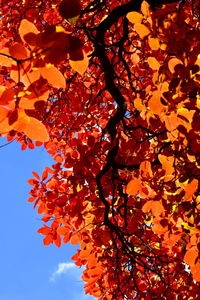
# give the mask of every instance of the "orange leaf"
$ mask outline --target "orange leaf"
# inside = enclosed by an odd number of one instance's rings
[[[39,101],[41,100],[35,99],[30,99],[23,97],[20,99],[19,106],[20,108],[25,109],[35,109],[35,104]]]
[[[79,233],[75,232],[73,232],[71,238],[70,239],[70,243],[73,245],[77,245],[80,241]]]
[[[161,201],[158,201],[150,200],[146,202],[142,208],[142,211],[145,213],[149,212],[150,211],[151,211],[153,216],[157,217],[159,216],[165,211]]]
[[[130,11],[127,15],[128,20],[132,23],[134,24],[137,23],[141,23],[143,19],[143,15],[135,11],[131,12]]]
[[[66,236],[64,235],[69,232],[69,229],[63,226],[59,226],[57,229],[57,233],[60,235]]]
[[[139,179],[135,177],[128,183],[126,190],[126,193],[130,195],[134,196],[139,192],[140,188],[140,179]]]
[[[152,68],[154,70],[158,70],[160,68],[160,64],[155,57],[148,57],[147,62],[149,64],[150,68]]]
[[[143,24],[136,23],[134,26],[134,29],[142,39],[150,33],[150,30]]]
[[[190,266],[195,264],[195,261],[198,256],[198,250],[196,246],[192,247],[191,247],[186,253],[184,257],[184,262],[188,264]]]
[[[144,108],[144,106],[141,99],[140,98],[136,98],[134,101],[134,106],[138,111],[142,111]]]
[[[177,116],[175,112],[171,112],[171,114],[169,115],[165,115],[163,118],[163,119],[165,122],[166,129],[169,131],[173,131],[174,130],[180,125],[184,125],[184,121]]]
[[[0,135],[4,136],[5,135],[11,130],[12,130],[12,127],[9,125],[8,118],[5,118],[4,120],[0,122]]]
[[[168,63],[168,67],[171,73],[174,73],[175,71],[175,67],[180,64],[184,64],[183,63],[180,59],[176,58],[171,58]]]
[[[25,128],[24,130],[22,127],[22,130],[26,136],[27,135],[31,140],[43,142],[47,142],[49,139],[48,131],[47,130],[44,124],[39,121],[39,120],[32,117],[30,117],[26,127]]]
[[[137,53],[133,53],[131,56],[131,58],[133,65],[137,65],[140,60],[140,58],[138,54]]]
[[[145,17],[149,17],[150,15],[150,6],[148,2],[147,1],[143,1],[141,5],[141,11]]]
[[[198,181],[197,179],[193,179],[192,182],[188,183],[185,189],[185,192],[184,201],[189,201],[191,200],[193,195],[196,191],[198,186]]]
[[[48,82],[51,85],[56,88],[61,88],[65,89],[66,87],[66,80],[62,73],[55,67],[53,66],[48,67],[40,68],[40,72],[43,78],[45,78]]]
[[[13,89],[9,88],[10,89],[5,89],[1,95],[0,100],[0,104],[5,105],[7,104],[14,99],[15,93]]]
[[[33,33],[38,34],[39,32],[34,24],[30,22],[26,19],[23,19],[20,24],[18,32],[19,32],[20,38],[21,38],[23,42],[25,42],[24,37],[27,34]]]
[[[11,56],[8,48],[3,48],[5,49],[0,50],[0,64],[1,66],[10,67],[13,65],[16,65],[15,59],[14,61],[11,57],[8,56]]]
[[[86,54],[84,52],[84,56],[83,60],[73,61],[75,60],[69,60],[69,63],[73,70],[77,72],[82,75],[84,74],[84,73],[87,69],[89,62],[89,60]]]
[[[162,165],[162,167],[165,171],[166,176],[171,175],[174,173],[174,166],[173,168],[174,161],[174,157],[172,156],[167,156],[160,154],[159,153],[158,158]]]
[[[160,48],[159,39],[157,38],[153,38],[149,37],[148,40],[149,45],[152,50],[158,50]]]
[[[195,281],[200,282],[200,270],[199,272],[200,268],[200,262],[198,262],[194,265],[190,266],[191,271],[193,278]]]
[[[33,70],[31,69],[30,71],[23,76],[23,84],[24,82],[25,86],[29,86],[30,85],[35,81],[36,81],[40,78],[40,74],[39,70]]]
[[[2,122],[7,116],[9,112],[9,110],[2,106],[0,106],[0,122]]]
[[[151,178],[153,174],[152,175],[151,163],[148,161],[143,161],[140,165],[139,172],[140,170],[140,176],[144,178],[145,179]]]
[[[158,114],[158,115],[162,113],[165,109],[164,105],[161,103],[160,99],[161,95],[160,91],[154,91],[153,94],[148,102],[148,105],[150,109],[154,114]]]

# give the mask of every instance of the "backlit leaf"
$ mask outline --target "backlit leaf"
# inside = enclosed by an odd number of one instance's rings
[[[70,243],[73,245],[77,245],[80,241],[80,238],[79,233],[75,232],[73,233],[72,234],[70,239]]]
[[[165,109],[164,105],[162,104],[160,100],[161,96],[161,95],[160,91],[154,91],[153,94],[148,102],[148,105],[150,109],[154,114],[158,114],[158,115],[162,113]]]
[[[173,167],[174,161],[174,157],[172,156],[167,156],[160,154],[159,153],[158,158],[162,165],[162,167],[165,171],[165,174],[168,175],[172,175],[174,172],[174,165]]]
[[[2,122],[7,116],[9,112],[9,110],[2,106],[0,106],[0,122]]]
[[[127,16],[128,20],[132,23],[134,24],[137,23],[141,23],[143,19],[143,15],[135,11],[128,13]]]
[[[138,192],[140,188],[140,179],[136,178],[133,178],[128,184],[126,189],[126,193],[130,195],[135,196]]]
[[[48,234],[43,240],[43,244],[46,246],[50,245],[53,241],[53,235],[52,234]]]
[[[175,71],[175,67],[180,64],[184,64],[183,63],[180,59],[176,58],[171,58],[168,63],[168,67],[171,73],[174,73]]]
[[[13,89],[9,88],[10,89],[4,89],[4,90],[0,96],[0,103],[1,105],[5,105],[7,104],[14,99],[15,93]]]
[[[55,67],[53,66],[48,67],[40,68],[40,72],[43,78],[45,78],[48,82],[51,85],[56,88],[61,88],[65,89],[66,85],[66,80],[62,73]]]
[[[185,192],[184,201],[189,201],[191,200],[193,195],[196,191],[198,186],[198,181],[197,179],[193,179],[190,183],[187,184],[185,188]]]
[[[194,265],[195,263],[195,261],[198,256],[198,250],[196,246],[192,246],[194,247],[189,248],[186,253],[184,257],[184,262],[188,264],[190,267],[190,265]]]
[[[138,23],[134,25],[134,30],[137,32],[141,39],[142,39],[147,36],[150,32],[150,31],[147,26],[143,25],[145,24],[140,24]]]
[[[149,45],[152,50],[158,50],[160,47],[159,39],[157,38],[155,38],[149,37],[148,40]]]
[[[146,18],[150,16],[150,6],[148,2],[147,1],[143,1],[141,5],[141,11]]]
[[[19,34],[23,42],[27,42],[24,40],[24,36],[27,34],[34,33],[34,34],[38,34],[39,32],[35,25],[27,20],[28,19],[23,19],[20,24],[19,29]]]
[[[21,44],[19,43],[15,43],[9,48],[9,52],[11,56],[19,60],[22,60],[27,58],[27,52],[26,48]]]
[[[149,212],[150,211],[151,211],[153,216],[156,217],[160,216],[165,211],[161,201],[158,201],[150,200],[146,202],[142,208],[142,211],[145,213]]]
[[[200,282],[200,271],[199,273],[200,267],[200,262],[198,261],[195,265],[191,265],[190,268],[192,275],[193,279],[198,282]]]
[[[154,70],[158,70],[160,68],[160,64],[159,63],[155,57],[148,57],[147,62],[149,64],[150,68],[152,68]]]
[[[47,142],[49,139],[48,131],[47,130],[44,124],[38,120],[34,118],[30,117],[28,121],[27,125],[24,129],[22,125],[21,131],[22,130],[23,131],[25,135],[27,135],[31,140],[43,142]]]
[[[89,59],[85,53],[84,52],[84,56],[83,60],[73,61],[74,60],[69,60],[70,65],[74,71],[75,71],[82,75],[84,74],[88,67],[89,61]]]
[[[3,48],[5,49],[0,50],[0,64],[1,66],[10,67],[13,65],[16,65],[15,59],[14,61],[11,56],[8,48]]]
[[[140,177],[141,176],[145,179],[151,178],[153,174],[152,172],[151,165],[150,161],[143,161],[140,165],[140,170],[139,168],[140,173]]]
[[[140,60],[140,58],[138,54],[137,53],[133,53],[131,56],[131,58],[133,65],[137,65]]]

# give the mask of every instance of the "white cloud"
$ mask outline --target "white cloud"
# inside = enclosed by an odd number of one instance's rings
[[[55,272],[54,271],[50,278],[50,281],[55,281],[57,277],[63,274],[66,274],[69,269],[77,268],[77,267],[74,263],[68,262],[70,263],[59,263]]]

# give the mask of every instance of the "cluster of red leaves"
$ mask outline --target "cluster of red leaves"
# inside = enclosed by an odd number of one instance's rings
[[[32,141],[43,142],[47,151],[56,160],[52,168],[46,167],[41,177],[33,171],[34,179],[28,180],[32,186],[29,201],[34,203],[46,224],[37,231],[44,235],[44,245],[54,244],[59,247],[63,243],[80,244],[80,248],[72,258],[78,266],[86,265],[82,278],[86,282],[85,291],[101,300],[148,299],[197,299],[200,292],[198,284],[200,280],[200,211],[199,180],[200,173],[199,96],[200,38],[198,1],[161,1],[159,6],[156,1],[98,1],[63,1],[58,7],[54,1],[39,2],[26,0],[19,4],[16,0],[3,5],[3,12],[0,45],[0,78],[1,82],[0,97],[0,134],[19,140],[23,147],[34,147]]]

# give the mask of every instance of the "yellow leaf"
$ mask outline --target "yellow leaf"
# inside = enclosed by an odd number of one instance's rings
[[[62,73],[55,67],[53,66],[49,67],[48,69],[48,67],[40,68],[40,72],[43,78],[45,78],[48,82],[51,85],[56,88],[61,88],[65,89],[66,87],[66,80]]]
[[[127,15],[128,20],[132,23],[134,24],[137,23],[141,23],[143,19],[143,15],[135,11],[131,12],[130,11]]]

